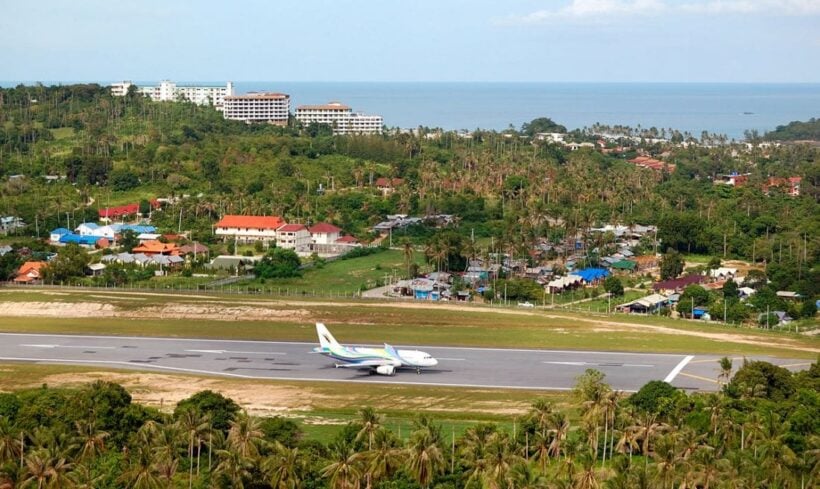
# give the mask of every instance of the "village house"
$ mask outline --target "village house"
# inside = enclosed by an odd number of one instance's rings
[[[653,286],[653,290],[662,294],[681,293],[686,286],[704,283],[705,278],[703,275],[693,274],[678,278],[657,282]]]
[[[793,177],[783,178],[771,177],[764,183],[762,188],[763,192],[770,196],[771,193],[771,189],[781,189],[787,195],[791,197],[796,197],[800,196],[801,178],[802,177],[797,176]]]
[[[310,227],[308,230],[310,234],[313,244],[328,245],[337,243],[340,237],[341,229],[331,224],[322,222],[324,223],[318,223]]]
[[[110,222],[113,220],[118,220],[139,215],[139,203],[134,203],[121,206],[109,207],[99,209],[98,214],[101,221],[106,222]],[[157,199],[153,199],[149,201],[149,206],[151,210],[159,209],[161,205]]]
[[[375,180],[374,186],[381,192],[384,197],[394,192],[396,188],[401,186],[404,184],[404,180],[400,178],[392,178],[380,177]]]
[[[277,229],[286,224],[280,216],[257,216],[225,215],[214,227],[216,235],[228,239],[235,239],[240,242],[245,243],[252,243],[258,241],[269,243],[277,241]]]
[[[303,252],[309,250],[312,241],[310,232],[303,224],[286,224],[276,229],[276,246],[281,248],[293,250],[297,252]]]
[[[669,305],[670,301],[668,297],[660,294],[655,293],[618,306],[617,310],[630,313],[649,314],[656,312],[662,308]]]
[[[132,253],[141,253],[149,256],[154,255],[179,255],[179,246],[173,243],[163,243],[157,240],[148,240],[142,242],[137,246],[132,249]]]
[[[14,283],[23,284],[39,283],[42,277],[41,272],[42,268],[48,264],[42,261],[27,261],[21,265],[17,272],[15,277],[13,280]]]
[[[21,218],[14,216],[4,216],[0,218],[0,233],[4,234],[8,234],[17,230],[25,227],[25,223]]]

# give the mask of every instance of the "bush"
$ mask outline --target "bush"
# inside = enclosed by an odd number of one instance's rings
[[[299,257],[293,250],[278,248],[272,248],[265,256],[254,268],[254,272],[258,278],[287,278],[300,276],[300,267],[301,263]]]
[[[646,384],[637,392],[629,398],[629,402],[639,410],[647,413],[659,415],[669,415],[671,411],[678,399],[683,394],[670,384],[666,382],[655,380]]]
[[[764,398],[774,401],[782,401],[790,397],[795,391],[795,383],[790,370],[762,361],[751,361],[743,364],[726,388],[728,394],[733,397],[757,397]]]
[[[209,415],[213,428],[225,432],[229,429],[231,422],[240,409],[238,405],[231,399],[210,390],[206,390],[197,393],[190,397],[179,402],[174,411],[174,416],[178,417],[186,410],[192,409],[199,415]]]

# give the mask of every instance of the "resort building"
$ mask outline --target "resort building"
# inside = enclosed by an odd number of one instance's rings
[[[277,239],[277,229],[286,224],[280,216],[257,216],[225,215],[215,226],[215,235],[237,240],[244,243],[260,241],[269,243]]]
[[[199,105],[211,105],[221,111],[225,97],[234,95],[234,87],[232,82],[227,82],[225,86],[189,85],[177,85],[174,81],[164,80],[157,85],[153,86],[137,86],[137,92],[150,98],[154,101],[175,101],[186,100]],[[111,93],[115,96],[125,96],[133,83],[128,81],[111,84]]]
[[[328,245],[336,243],[340,237],[341,229],[329,223],[319,223],[309,228],[309,232],[312,238],[312,243],[317,244]]]
[[[224,97],[223,114],[225,119],[237,120],[249,123],[258,122],[265,122],[282,126],[287,125],[290,112],[290,96],[286,94],[265,92],[252,92],[244,95],[233,95]]]
[[[332,128],[335,135],[354,134],[381,134],[383,127],[383,117],[378,115],[366,115],[359,113],[354,113],[350,107],[337,102],[332,102],[322,105],[304,105],[297,107],[295,116],[297,120],[306,126],[313,124],[327,124]]]

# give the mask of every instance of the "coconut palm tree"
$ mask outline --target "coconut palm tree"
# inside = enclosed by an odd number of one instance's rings
[[[420,427],[412,434],[408,451],[408,462],[407,469],[411,476],[423,488],[428,488],[435,476],[443,471],[445,464],[441,446],[441,440],[440,429],[431,425],[430,421],[421,421],[416,424]]]
[[[154,466],[155,458],[150,446],[145,444],[140,444],[128,452],[128,465],[121,474],[120,481],[124,486],[134,489],[154,489],[160,487],[160,483]]]
[[[372,448],[366,454],[366,471],[371,477],[371,482],[376,482],[391,477],[401,465],[404,457],[404,453],[400,446],[397,438],[389,431],[382,428],[375,435]]]
[[[230,487],[240,489],[244,488],[245,481],[250,477],[253,464],[251,460],[242,455],[239,451],[231,449],[217,450],[217,455],[219,462],[216,467],[214,473],[216,477],[224,479],[228,481]]]
[[[366,407],[359,410],[359,423],[361,428],[357,434],[355,440],[360,443],[363,439],[367,441],[368,450],[372,449],[374,435],[381,427],[382,418],[376,412],[372,407]]]
[[[227,438],[227,443],[231,450],[238,452],[243,457],[250,459],[259,456],[259,447],[263,440],[264,435],[260,428],[260,423],[258,419],[249,416],[244,412],[237,415],[235,419],[230,422],[230,426]]]
[[[294,489],[298,487],[301,482],[304,465],[304,460],[300,453],[298,448],[290,448],[286,447],[279,442],[275,442],[273,446],[273,453],[264,460],[262,464],[262,468],[266,476],[269,483],[273,489]]]
[[[22,449],[20,432],[11,423],[8,417],[2,416],[0,419],[0,465],[7,462],[16,462],[19,458],[20,452]]]
[[[551,419],[554,413],[554,409],[553,404],[546,399],[542,398],[534,400],[527,415],[527,419],[536,425],[536,431],[545,431],[549,428]]]
[[[326,465],[321,472],[322,477],[329,478],[329,487],[332,489],[359,489],[361,486],[361,481],[363,473],[362,468],[362,456],[349,444],[343,442],[339,442],[334,444],[331,448],[330,464]]]
[[[50,461],[48,455],[42,450],[35,450],[25,457],[26,478],[22,482],[21,487],[35,487],[38,489],[43,489],[47,487],[50,476],[51,468],[49,464]]]
[[[546,478],[543,473],[535,469],[533,465],[528,463],[518,463],[511,469],[510,478],[512,482],[512,487],[519,489],[544,489],[548,487]]]
[[[79,448],[79,459],[84,460],[93,458],[105,450],[105,439],[110,435],[106,432],[97,430],[96,423],[81,420],[75,422],[75,428],[76,434],[75,439],[75,443]]]
[[[485,486],[491,489],[495,489],[510,488],[514,487],[511,474],[512,468],[517,464],[525,462],[519,455],[515,454],[511,446],[511,441],[506,433],[496,432],[489,439],[486,447],[485,456]]]

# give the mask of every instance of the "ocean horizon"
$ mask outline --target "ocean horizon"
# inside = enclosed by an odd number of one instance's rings
[[[793,121],[820,117],[820,83],[743,83],[525,82],[344,82],[234,81],[237,94],[255,91],[273,91],[290,94],[293,111],[299,105],[338,101],[350,106],[357,112],[382,115],[387,127],[414,128],[423,126],[448,130],[459,130],[520,128],[522,124],[538,117],[548,117],[571,130],[600,124],[688,131],[697,137],[704,131],[725,135],[732,139],[742,140],[746,130],[769,131]],[[225,82],[196,82],[179,80],[177,84],[224,85]],[[35,82],[0,81],[0,86],[8,87]],[[44,85],[80,83],[43,81]],[[137,84],[155,84],[159,81],[136,81]]]

